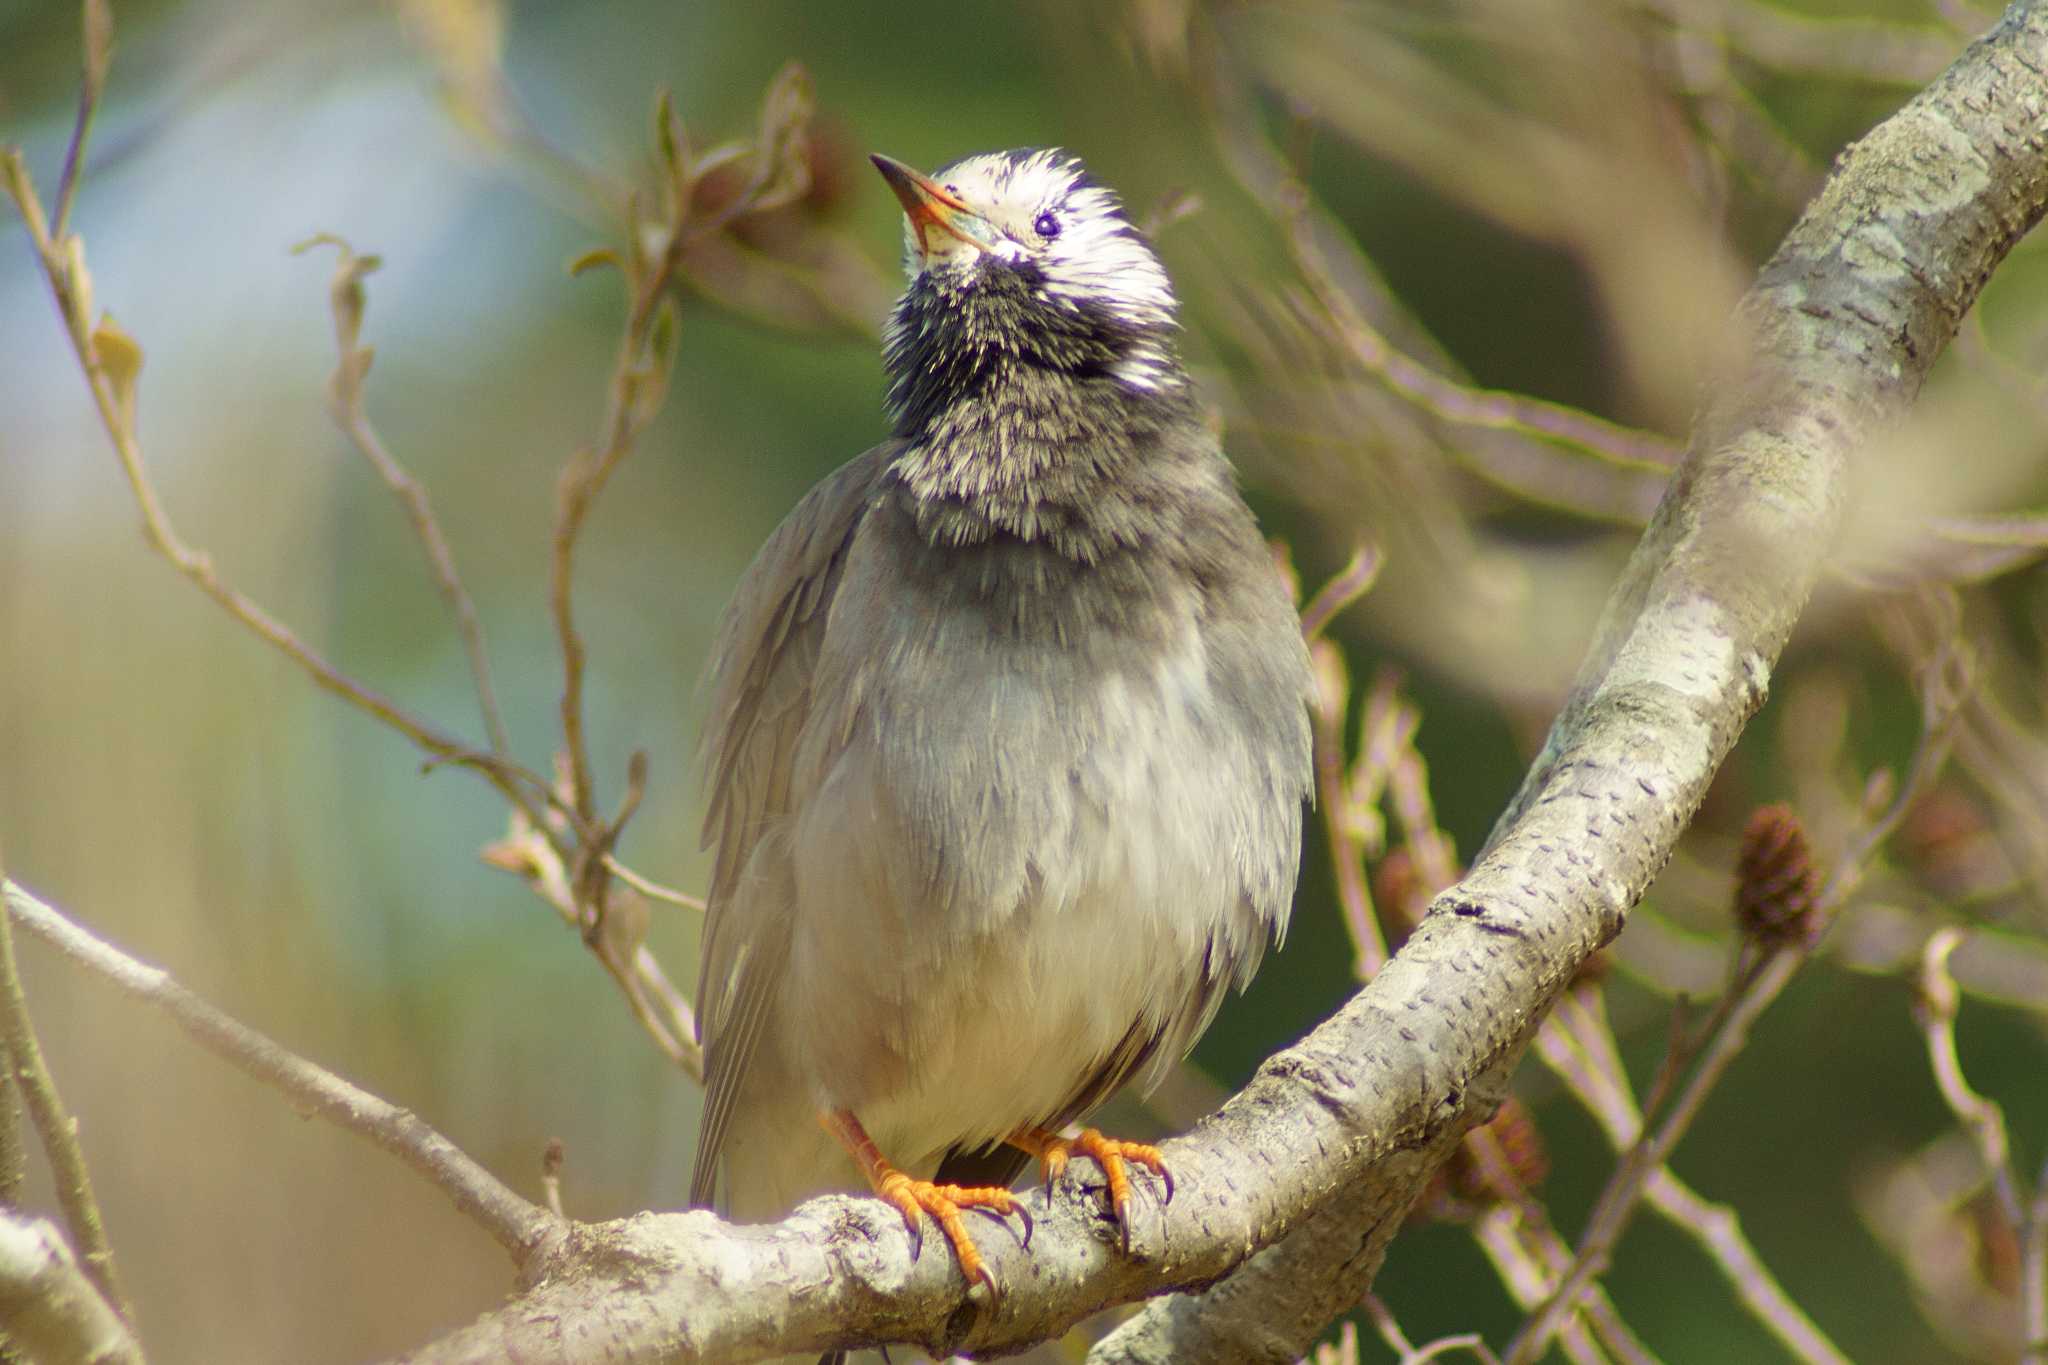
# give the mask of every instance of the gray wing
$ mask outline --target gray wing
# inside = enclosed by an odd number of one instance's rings
[[[779,526],[745,572],[723,620],[710,671],[711,701],[702,755],[709,791],[703,841],[714,853],[696,996],[698,1037],[704,1046],[706,1097],[691,1190],[692,1204],[708,1205],[714,1196],[726,1131],[770,1004],[781,989],[787,956],[790,908],[758,890],[781,879],[748,874],[758,845],[792,807],[791,772],[794,755],[811,711],[811,686],[817,652],[849,542],[869,504],[872,488],[893,447],[883,445],[850,462],[814,488]]]

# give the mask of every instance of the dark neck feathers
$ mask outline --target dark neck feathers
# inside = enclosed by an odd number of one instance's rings
[[[1027,306],[1028,284],[1004,271],[985,274],[970,289],[947,292],[922,279],[905,296],[892,319],[887,357],[891,377],[890,404],[902,446],[890,472],[910,502],[920,532],[935,546],[966,546],[1004,537],[1044,544],[1078,562],[1092,562],[1142,539],[1147,518],[1137,514],[1156,464],[1187,458],[1209,444],[1168,329],[1119,326],[1113,318]]]

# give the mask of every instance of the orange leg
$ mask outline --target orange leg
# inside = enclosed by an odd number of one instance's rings
[[[997,1186],[965,1187],[912,1179],[887,1161],[851,1110],[821,1112],[820,1121],[859,1163],[876,1193],[900,1211],[911,1234],[914,1259],[922,1248],[923,1215],[929,1214],[944,1232],[970,1285],[977,1282],[986,1286],[992,1299],[1000,1294],[1000,1287],[966,1228],[960,1211],[972,1208],[999,1219],[1014,1212],[1024,1221],[1023,1243],[1029,1247],[1031,1218],[1011,1190]]]
[[[1086,1128],[1070,1139],[1039,1127],[1021,1130],[1004,1140],[1039,1159],[1048,1186],[1062,1174],[1071,1157],[1078,1152],[1092,1158],[1105,1173],[1113,1212],[1121,1228],[1125,1252],[1130,1250],[1130,1218],[1131,1186],[1127,1166],[1133,1162],[1155,1172],[1163,1182],[1166,1201],[1172,1200],[1174,1181],[1158,1148],[1150,1145],[1109,1138],[1092,1128]]]

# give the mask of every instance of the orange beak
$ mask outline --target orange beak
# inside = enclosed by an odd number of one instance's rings
[[[927,256],[934,254],[930,233],[936,230],[978,250],[990,250],[996,237],[994,227],[943,186],[896,160],[874,153],[870,157],[899,200],[917,237],[920,252]]]

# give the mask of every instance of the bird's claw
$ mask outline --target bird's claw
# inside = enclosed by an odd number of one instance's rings
[[[1104,1171],[1112,1212],[1119,1226],[1121,1245],[1127,1255],[1131,1250],[1131,1187],[1128,1167],[1138,1165],[1158,1175],[1163,1185],[1162,1207],[1173,1199],[1175,1188],[1173,1177],[1159,1149],[1151,1145],[1110,1138],[1090,1127],[1070,1139],[1040,1130],[1030,1130],[1010,1139],[1012,1143],[1039,1157],[1047,1189],[1061,1176],[1074,1153],[1088,1155]]]
[[[992,1304],[1002,1296],[1001,1286],[964,1224],[960,1211],[968,1208],[1000,1221],[1015,1213],[1023,1221],[1022,1245],[1028,1249],[1033,1226],[1031,1217],[1010,1190],[997,1186],[967,1187],[919,1181],[892,1170],[881,1183],[880,1194],[901,1212],[911,1238],[913,1261],[921,1254],[924,1218],[928,1215],[939,1226],[953,1248],[964,1276],[972,1283],[979,1283],[987,1287]]]

